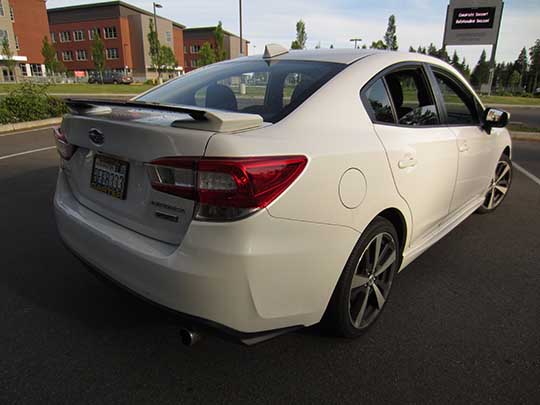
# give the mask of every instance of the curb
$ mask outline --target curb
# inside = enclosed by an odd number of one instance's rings
[[[5,134],[11,132],[24,130],[50,126],[60,124],[62,120],[62,117],[58,117],[56,118],[52,118],[41,120],[25,122],[10,124],[0,125],[0,134]]]
[[[522,132],[512,131],[514,132],[510,132],[510,133],[512,140],[535,141],[540,141],[540,131],[539,133],[531,132]]]

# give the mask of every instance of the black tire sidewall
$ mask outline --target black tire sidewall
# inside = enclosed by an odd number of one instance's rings
[[[395,228],[390,221],[382,217],[378,217],[370,223],[357,242],[346,264],[335,289],[325,316],[325,324],[332,329],[333,332],[345,337],[355,337],[362,334],[366,330],[376,321],[386,306],[384,305],[377,317],[368,327],[361,329],[357,329],[351,322],[349,312],[349,299],[350,287],[356,266],[369,242],[378,234],[383,233],[387,233],[391,235],[397,247],[399,253],[396,262],[392,271],[397,272],[400,261],[401,249],[398,236]]]
[[[493,208],[489,209],[483,206],[484,202],[481,204],[483,205],[479,207],[476,212],[480,214],[485,214],[493,212],[503,204],[507,196],[511,186],[513,179],[513,167],[511,159],[507,156],[503,154],[497,162],[497,167],[499,163],[499,162],[503,161],[509,164],[510,168],[510,176],[508,184],[508,189],[507,193],[503,196],[503,198],[498,205]],[[488,197],[486,196],[488,195],[484,196],[484,201]]]

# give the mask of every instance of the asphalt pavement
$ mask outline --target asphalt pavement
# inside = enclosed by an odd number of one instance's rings
[[[423,403],[474,403],[539,404],[540,393],[540,186],[517,170],[508,199],[493,215],[473,215],[399,274],[383,316],[365,335],[353,341],[326,336],[317,327],[301,330],[249,348],[209,335],[192,349],[180,345],[178,318],[173,314],[153,306],[95,277],[62,246],[55,228],[52,207],[58,160],[55,149],[1,159],[4,156],[53,145],[49,129],[25,134],[0,136],[0,404],[81,404],[298,403]],[[540,143],[514,142],[514,160],[531,173],[540,176]]]
[[[503,108],[504,110],[510,112],[510,119],[511,123],[520,124],[530,128],[540,128],[540,106],[536,107],[512,107],[508,106]]]

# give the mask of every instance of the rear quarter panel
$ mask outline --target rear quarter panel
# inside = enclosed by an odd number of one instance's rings
[[[291,187],[268,207],[269,213],[274,217],[344,226],[362,232],[378,213],[388,208],[396,208],[401,211],[409,228],[411,224],[408,207],[396,191],[384,149],[374,131],[373,126],[359,96],[361,87],[386,64],[382,61],[369,62],[365,60],[348,67],[319,90],[292,113],[280,122],[257,130],[234,134],[218,134],[212,137],[207,147],[206,156],[249,156],[303,154],[309,157],[309,163],[304,172]],[[357,208],[347,208],[342,204],[339,193],[339,185],[342,175],[350,168],[359,169],[366,179],[365,187],[359,184],[360,192],[366,192],[362,202]]]

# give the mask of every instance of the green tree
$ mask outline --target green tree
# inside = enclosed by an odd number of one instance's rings
[[[334,45],[332,43],[329,48],[330,49],[334,49]]]
[[[525,77],[527,72],[528,66],[528,62],[527,51],[526,47],[523,47],[518,57],[514,63],[514,69],[517,70],[520,76],[520,77],[519,85],[521,89],[525,83]]]
[[[199,66],[205,66],[216,62],[216,54],[212,48],[211,47],[210,43],[206,42],[205,42],[200,49],[199,54],[198,62]]]
[[[519,87],[520,83],[521,76],[517,70],[513,70],[513,71],[509,78],[508,82],[509,86],[512,88],[512,91],[517,91],[515,90]]]
[[[303,20],[299,20],[296,24],[296,39],[292,42],[291,47],[291,49],[305,49],[305,47],[307,39],[307,35],[304,21]]]
[[[379,41],[373,41],[370,47],[370,49],[380,49],[382,50],[387,49],[386,44],[381,40],[377,40]]]
[[[41,48],[41,54],[43,57],[45,68],[48,74],[53,75],[56,73],[56,69],[58,60],[56,56],[56,50],[53,45],[49,42],[49,38],[44,35]]]
[[[4,63],[9,71],[13,76],[16,83],[18,81],[16,69],[16,62],[13,57],[14,55],[13,51],[11,50],[7,36],[4,36],[4,38],[2,42],[2,50],[1,52],[4,57]]]
[[[487,59],[486,51],[484,49],[481,54],[480,58],[472,73],[471,78],[471,83],[478,86],[487,83],[489,79],[489,63]]]
[[[414,53],[416,53],[416,51],[414,47],[412,46],[409,47],[409,52]]]
[[[457,53],[458,52],[454,50],[454,52],[451,59],[451,62],[450,62],[453,67],[459,70],[460,62],[459,57]]]
[[[178,65],[178,62],[173,51],[169,46],[163,45],[162,45],[160,49],[160,64],[165,70],[170,71],[174,70]]]
[[[530,69],[532,76],[533,80],[533,84],[531,90],[534,91],[538,86],[538,78],[540,71],[540,39],[537,39],[534,45],[530,48],[529,52],[530,60]]]
[[[158,78],[161,82],[162,74],[162,64],[160,58],[160,51],[161,47],[157,32],[154,26],[154,21],[150,18],[149,25],[149,34],[148,32],[147,37],[150,47],[150,58],[152,66],[158,74]]]
[[[438,51],[434,44],[432,43],[430,43],[427,49],[427,54],[430,56],[437,57],[438,55]]]
[[[224,47],[224,31],[222,27],[222,23],[220,20],[214,31],[214,35],[216,40],[215,59],[215,61],[222,61],[228,58],[225,50]]]
[[[391,14],[388,20],[388,24],[387,29],[384,35],[384,43],[386,47],[385,49],[396,50],[398,50],[398,45],[397,40],[396,29],[395,16]]]
[[[101,83],[103,83],[103,74],[105,67],[105,47],[103,41],[99,35],[94,35],[94,37],[91,48],[91,52],[94,66],[99,75]]]

